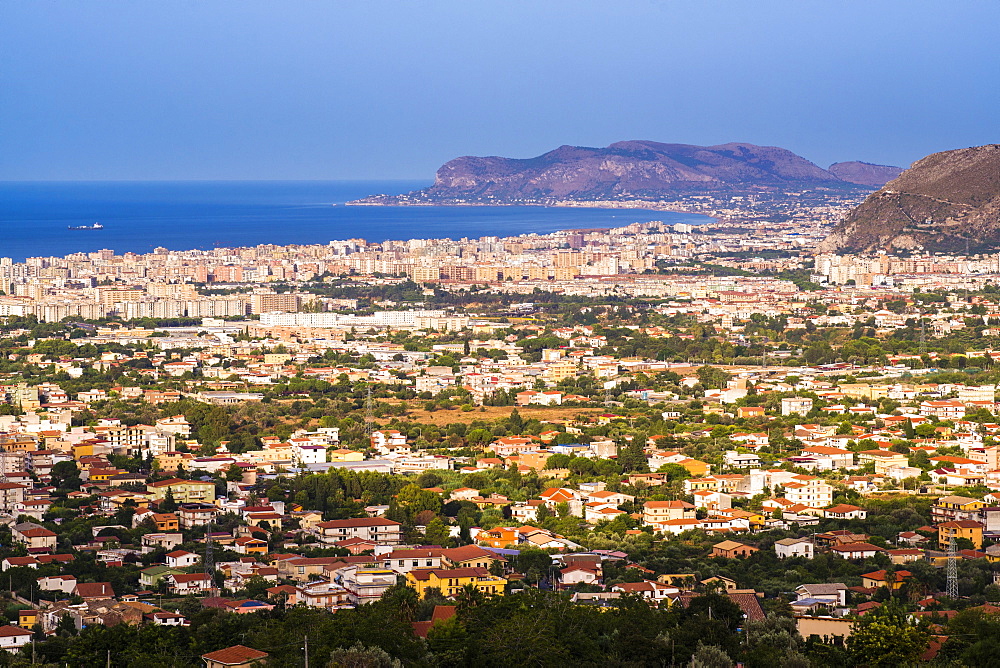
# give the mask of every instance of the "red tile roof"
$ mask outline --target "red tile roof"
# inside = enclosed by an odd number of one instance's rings
[[[240,665],[251,661],[264,659],[268,657],[267,653],[241,645],[236,645],[230,647],[212,652],[202,655],[202,659],[225,665]]]

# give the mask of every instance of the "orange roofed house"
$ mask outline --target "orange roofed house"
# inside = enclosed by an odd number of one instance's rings
[[[713,548],[710,556],[715,557],[733,558],[740,557],[747,557],[758,551],[758,548],[731,540],[727,540],[713,546]]]
[[[517,545],[519,541],[519,533],[516,527],[496,527],[482,531],[475,537],[478,542],[489,547],[498,548],[506,548],[512,546]]]
[[[668,501],[647,501],[643,507],[643,520],[645,524],[654,525],[662,523],[670,520],[681,519],[691,519],[695,518],[695,506],[687,502],[679,500],[672,500]]]
[[[241,645],[236,645],[230,647],[205,654],[201,656],[205,663],[206,668],[256,668],[266,665],[268,653]]]

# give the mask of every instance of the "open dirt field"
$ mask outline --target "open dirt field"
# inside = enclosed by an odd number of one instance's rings
[[[472,412],[463,412],[459,409],[445,410],[438,410],[430,413],[419,407],[413,406],[406,417],[412,421],[438,425],[444,425],[452,423],[470,423],[477,420],[483,420],[490,421],[509,416],[514,407],[500,407],[486,406],[483,412],[478,406]],[[517,407],[518,412],[523,419],[556,420],[570,420],[579,415],[595,415],[607,412],[605,408],[555,407]]]

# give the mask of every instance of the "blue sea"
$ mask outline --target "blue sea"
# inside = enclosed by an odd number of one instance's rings
[[[510,236],[528,233],[546,233],[563,229],[610,227],[657,220],[698,224],[709,220],[706,216],[642,210],[555,208],[522,206],[480,207],[393,207],[343,206],[348,201],[374,194],[401,194],[429,185],[422,181],[292,181],[216,182],[190,181],[186,182],[0,182],[0,256],[22,261],[27,257],[56,256],[107,249],[145,253],[157,247],[179,250],[276,244],[312,244],[358,237],[376,242],[391,239]],[[99,221],[105,229],[90,231],[67,230],[69,226],[91,225]]]

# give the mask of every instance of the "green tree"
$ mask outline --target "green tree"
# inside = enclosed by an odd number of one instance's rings
[[[723,370],[707,365],[697,368],[697,374],[699,381],[705,388],[714,389],[724,388],[731,376]]]
[[[881,607],[868,612],[855,624],[851,635],[847,642],[848,650],[855,665],[890,668],[915,664],[928,645],[929,635],[926,630],[909,621],[901,608],[894,603],[887,603]]]
[[[428,632],[427,637],[428,647],[437,661],[438,665],[449,666],[457,666],[466,665],[466,655],[469,644],[468,633],[456,616],[446,620],[435,623]]]
[[[638,438],[634,438],[632,442],[626,445],[618,447],[618,453],[617,462],[622,468],[623,472],[649,472],[648,462],[643,451],[642,444]]]
[[[440,517],[434,517],[427,525],[425,531],[425,537],[428,544],[433,545],[446,546],[450,541],[450,533],[448,527]]]
[[[82,482],[77,464],[73,461],[61,461],[52,466],[50,473],[52,485],[62,490],[78,490]]]
[[[171,513],[177,511],[178,505],[173,494],[172,489],[168,487],[166,494],[163,500],[159,505],[159,511],[167,513]]]
[[[384,650],[378,647],[367,647],[359,642],[349,648],[342,648],[332,651],[328,668],[402,668],[403,664],[399,659],[394,658]]]
[[[691,668],[732,668],[733,663],[728,654],[721,648],[716,646],[703,644],[700,642],[688,665]]]

